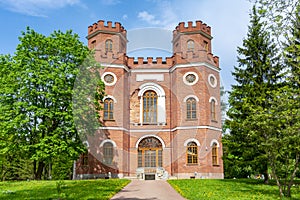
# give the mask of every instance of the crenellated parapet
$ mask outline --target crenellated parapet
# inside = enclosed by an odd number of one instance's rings
[[[178,33],[197,32],[201,31],[202,32],[210,36],[211,36],[211,27],[201,21],[196,21],[196,25],[194,27],[192,21],[189,21],[186,26],[185,22],[180,22],[173,32],[173,36],[175,37]]]
[[[103,20],[99,20],[98,22],[93,24],[88,27],[88,33],[89,35],[92,34],[97,31],[104,31],[109,32],[122,33],[125,37],[127,32],[121,24],[122,23],[116,22],[115,22],[113,27],[113,23],[111,21],[107,21],[107,23],[105,26],[105,21]]]
[[[168,68],[172,67],[173,63],[173,57],[166,57],[164,61],[162,57],[156,57],[154,60],[153,57],[149,57],[145,58],[143,57],[139,57],[136,59],[133,57],[128,57],[127,60],[127,65],[131,68],[141,68],[150,66],[154,67],[156,66],[160,68],[164,68],[168,69]]]

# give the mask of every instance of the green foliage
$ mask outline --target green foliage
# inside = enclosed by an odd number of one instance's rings
[[[269,97],[268,91],[278,88],[277,83],[282,76],[280,73],[282,68],[279,64],[276,47],[265,28],[264,23],[260,22],[260,17],[258,16],[254,6],[248,33],[247,38],[243,40],[243,47],[238,47],[238,66],[234,68],[233,76],[235,77],[237,84],[232,87],[229,98],[230,107],[227,113],[230,119],[226,121],[225,127],[230,130],[230,134],[223,138],[224,150],[224,165],[226,177],[246,177],[254,173],[266,173],[267,169],[267,158],[263,149],[257,148],[257,146],[261,141],[265,141],[263,137],[253,137],[253,132],[258,127],[252,127],[245,121],[256,112],[256,107],[260,107],[266,109],[270,106],[266,101]]]
[[[27,199],[81,199],[109,199],[131,181],[123,179],[111,179],[107,180],[101,179],[103,180],[94,180],[66,181],[30,181],[8,182],[0,182],[0,199],[8,199],[12,200]]]
[[[86,135],[93,134],[95,129],[99,128],[99,120],[101,120],[101,115],[100,117],[99,112],[95,112],[95,110],[98,111],[102,109],[100,102],[103,100],[105,94],[104,91],[105,86],[100,77],[99,68],[100,68],[99,64],[95,62],[93,54],[89,54],[86,58],[77,76],[74,84],[72,104],[73,108],[73,118],[79,135],[82,141],[86,141]]]
[[[229,98],[230,108],[228,114],[231,120],[227,122],[227,126],[231,131],[230,135],[224,138],[225,153],[224,160],[225,169],[232,173],[235,168],[230,168],[232,164],[238,165],[240,169],[246,169],[247,165],[251,166],[254,170],[261,173],[265,172],[265,177],[268,177],[266,171],[270,168],[272,175],[275,179],[279,189],[280,196],[291,196],[291,188],[296,174],[299,169],[300,145],[300,128],[299,124],[300,120],[299,91],[299,55],[296,43],[290,43],[286,49],[286,59],[285,63],[279,61],[277,55],[283,55],[277,53],[275,44],[270,38],[270,34],[264,27],[265,23],[261,23],[254,9],[247,37],[243,42],[243,48],[238,48],[239,58],[238,57],[239,66],[235,68],[234,76],[238,84],[234,86]],[[294,28],[294,37],[299,29],[299,16]],[[241,166],[239,161],[242,161]]]
[[[206,199],[213,200],[249,200],[253,199],[266,200],[270,200],[279,199],[277,193],[277,188],[275,183],[268,185],[263,184],[262,180],[248,179],[228,179],[220,180],[190,179],[188,180],[168,180],[172,187],[187,199],[192,200]],[[295,194],[294,198],[289,199],[291,200],[300,198],[300,193],[299,182],[292,188],[292,189]]]
[[[31,174],[33,173],[35,179],[41,179],[43,175],[47,178],[46,171],[50,172],[52,170],[47,168],[57,161],[62,163],[71,164],[70,160],[76,160],[79,154],[85,150],[76,128],[74,117],[73,101],[74,92],[73,88],[80,70],[89,71],[90,65],[96,62],[92,59],[92,54],[84,44],[79,41],[78,35],[68,31],[64,33],[60,31],[55,31],[49,36],[42,35],[29,28],[24,33],[19,37],[20,43],[17,48],[14,56],[0,56],[1,72],[0,84],[4,87],[0,87],[0,110],[2,114],[0,118],[0,161],[2,165],[2,169],[7,168],[11,168],[8,159],[17,153],[21,158],[32,162]],[[93,90],[93,104],[80,105],[82,110],[88,108],[92,110],[94,116],[99,117],[97,112],[100,108],[99,101],[103,95],[103,84],[100,78],[96,77],[89,82],[98,84]],[[2,170],[2,180],[8,170]],[[92,70],[97,70],[99,66],[94,64]],[[80,80],[83,81],[91,77],[85,77]],[[20,157],[15,157],[16,162]],[[65,159],[61,159],[63,155]]]
[[[289,27],[293,22],[296,19],[294,14],[300,4],[300,0],[251,0],[249,1],[254,2],[256,3],[258,7],[258,11],[259,15],[263,17],[267,23],[268,30],[277,41],[278,46],[282,49],[284,49],[284,45],[283,45],[285,41],[284,38],[285,36],[289,35]]]
[[[61,155],[54,158],[53,159],[51,166],[52,168],[51,175],[53,180],[65,180],[72,179],[73,167],[74,160],[70,158],[65,155]]]

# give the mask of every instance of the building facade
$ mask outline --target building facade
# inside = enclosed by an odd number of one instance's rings
[[[186,178],[223,178],[222,145],[220,95],[219,57],[212,55],[211,37],[211,28],[200,21],[184,23],[180,22],[173,32],[173,55],[164,59],[160,57],[135,58],[127,56],[126,52],[127,46],[127,33],[120,23],[105,22],[101,20],[88,27],[88,47],[95,50],[95,58],[103,67],[100,71],[102,81],[105,83],[105,91],[106,95],[103,100],[103,111],[101,111],[101,124],[90,139],[84,142],[88,148],[89,152],[81,156],[74,167],[77,178],[114,177],[136,177],[140,179],[164,179],[169,177]]]

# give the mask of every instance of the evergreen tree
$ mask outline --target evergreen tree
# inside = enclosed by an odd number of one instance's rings
[[[226,159],[231,161],[235,159],[248,163],[256,169],[260,171],[270,169],[279,189],[280,196],[291,196],[291,189],[294,179],[299,168],[300,144],[300,136],[299,81],[299,9],[296,13],[296,19],[293,28],[293,33],[289,40],[290,42],[286,50],[286,64],[279,63],[275,46],[270,38],[269,34],[263,27],[255,13],[255,8],[254,8],[250,27],[249,28],[248,38],[244,40],[244,48],[239,48],[238,53],[243,56],[238,59],[239,63],[239,67],[235,69],[234,75],[238,84],[234,86],[229,98],[230,108],[228,115],[232,119],[226,123],[231,130],[231,134],[226,137],[224,142],[227,151]],[[232,149],[237,146],[239,149]]]
[[[266,183],[268,180],[268,166],[267,157],[263,150],[258,148],[258,144],[264,141],[264,133],[259,137],[254,136],[253,132],[253,128],[257,129],[260,127],[251,127],[246,122],[248,118],[256,112],[255,108],[259,107],[263,109],[268,109],[269,105],[267,100],[270,96],[269,91],[277,88],[280,77],[281,67],[279,64],[279,59],[276,48],[269,34],[265,29],[264,23],[260,21],[260,17],[257,15],[255,6],[253,9],[250,24],[248,28],[247,38],[243,40],[243,46],[238,48],[238,66],[234,68],[233,76],[238,84],[232,86],[232,90],[229,97],[229,110],[227,114],[230,119],[226,123],[226,127],[230,129],[230,134],[224,137],[223,141],[225,154],[224,158],[225,172],[230,168],[230,170],[237,169],[236,174],[240,177],[244,177],[250,175],[249,173],[263,173],[265,178]],[[234,176],[235,171],[231,171],[231,175]],[[231,163],[235,166],[230,166]]]

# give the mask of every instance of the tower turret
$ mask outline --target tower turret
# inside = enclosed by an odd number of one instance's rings
[[[112,21],[108,21],[106,25],[103,20],[99,20],[98,22],[88,27],[88,37],[87,35],[88,43],[88,47],[95,50],[95,57],[98,62],[103,63],[113,63],[124,64],[124,55],[126,54],[127,40],[127,32],[124,28],[119,22],[115,22],[113,27]]]
[[[193,22],[189,21],[186,26],[185,22],[180,22],[173,32],[173,52],[175,55],[185,59],[190,62],[196,62],[203,61],[208,57],[206,56],[212,57],[211,41],[213,37],[211,35],[211,27],[207,25],[201,21],[196,21],[195,25],[193,25]]]

